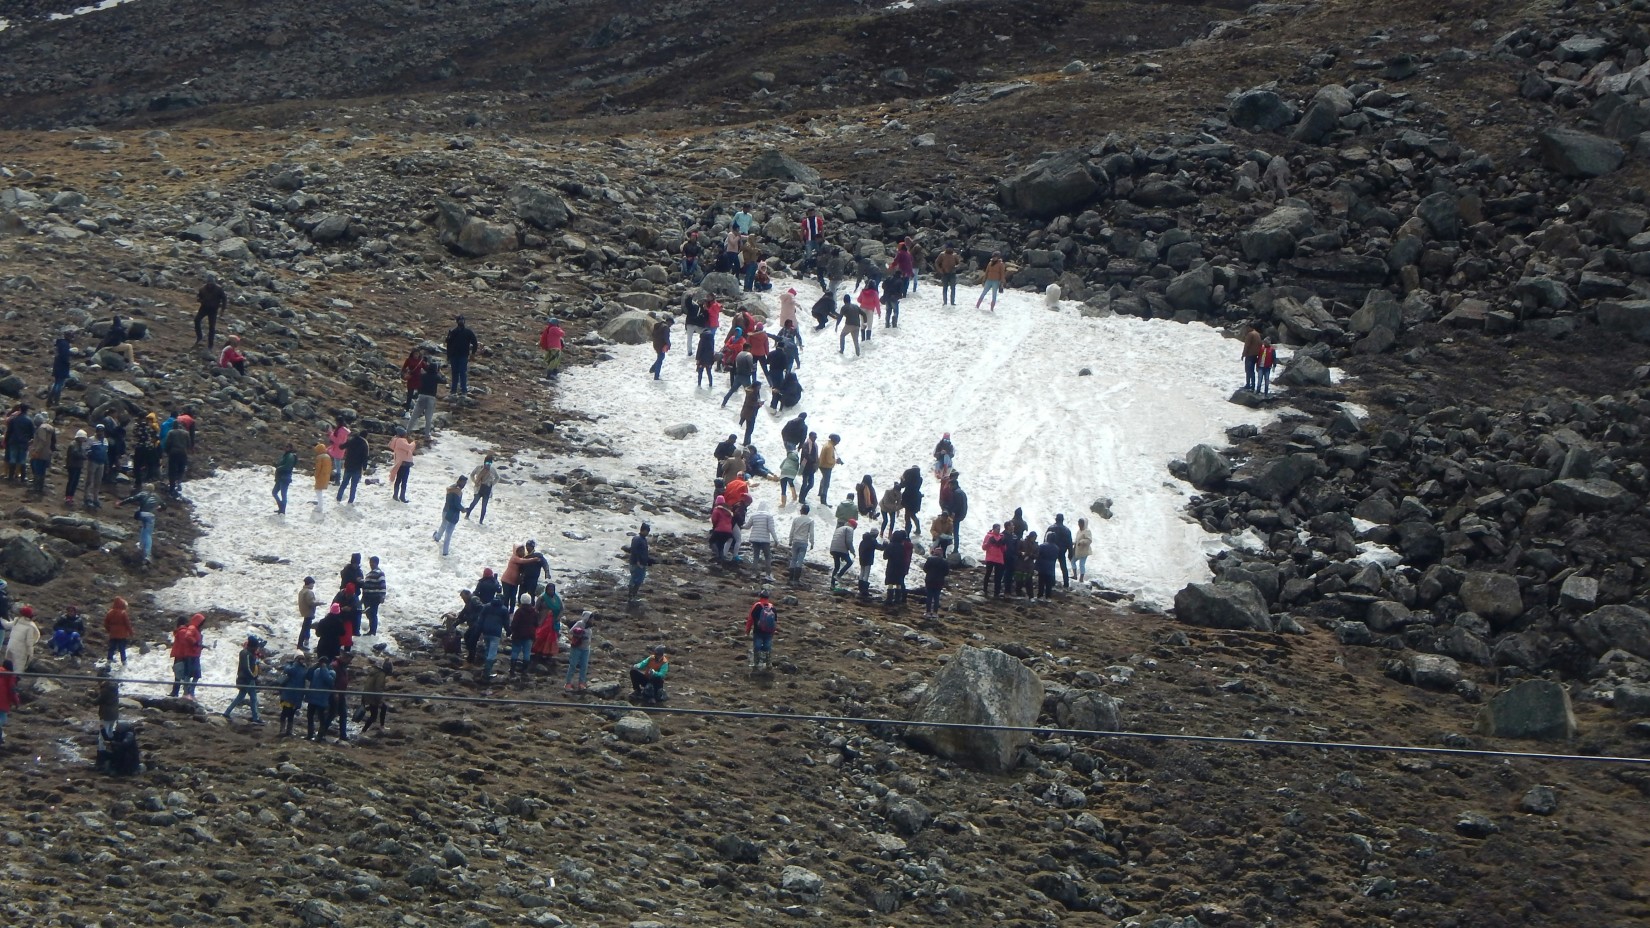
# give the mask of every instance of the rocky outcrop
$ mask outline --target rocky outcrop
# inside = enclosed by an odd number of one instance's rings
[[[925,697],[913,713],[912,722],[998,725],[1027,727],[1035,725],[1043,703],[1043,686],[1036,674],[1005,652],[963,645],[935,677]],[[996,773],[1008,772],[1015,764],[1018,752],[1030,739],[1026,732],[968,729],[924,728],[913,724],[907,736],[915,746],[976,769]]]

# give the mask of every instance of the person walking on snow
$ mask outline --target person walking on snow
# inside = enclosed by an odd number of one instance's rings
[[[934,260],[934,271],[940,276],[942,289],[942,305],[956,306],[957,275],[963,262],[962,256],[956,251],[953,243],[947,242],[943,250]]]
[[[432,536],[432,540],[441,544],[443,557],[448,556],[450,549],[450,543],[463,509],[463,493],[468,481],[466,477],[460,475],[454,483],[447,488],[443,504],[442,519],[439,527]]]
[[[800,458],[802,481],[800,488],[800,498],[806,500],[815,482],[820,452],[817,442],[817,433],[810,430],[800,447]]]
[[[408,483],[416,449],[416,443],[407,437],[407,429],[397,426],[395,434],[388,445],[392,454],[392,499],[406,503]]]
[[[861,321],[861,340],[870,340],[874,323],[881,312],[882,304],[876,287],[868,283],[860,292],[858,298],[858,304],[864,315]]]
[[[369,623],[367,634],[374,637],[378,634],[379,614],[382,605],[387,597],[387,578],[380,565],[380,558],[372,555],[369,559],[369,569],[362,578],[359,586],[363,609]]]
[[[745,387],[754,383],[755,360],[748,348],[742,348],[734,355],[728,392],[725,394],[721,405],[725,408],[729,400],[741,387]]]
[[[182,696],[193,699],[195,695],[195,682],[201,677],[200,658],[204,648],[202,627],[205,621],[205,615],[197,613],[186,619],[180,617],[174,630],[170,654],[173,660],[174,680],[171,696],[175,698]]]
[[[467,327],[465,317],[460,315],[455,318],[455,327],[447,333],[445,345],[448,362],[452,369],[452,380],[449,396],[455,396],[468,393],[468,372],[470,360],[480,347],[475,333]]]
[[[934,468],[935,476],[939,479],[944,480],[951,470],[953,465],[955,450],[949,432],[942,434],[942,439],[936,444],[933,454],[935,463]]]
[[[826,505],[828,501],[827,496],[833,470],[840,463],[837,449],[841,440],[839,435],[831,433],[828,437],[827,444],[820,448],[818,454],[818,467],[820,474],[820,478],[818,498],[821,505]]]
[[[997,300],[1006,285],[1007,275],[1007,269],[1000,252],[994,252],[985,269],[982,292],[976,302],[976,310],[989,294],[991,298],[990,310],[994,311]]]
[[[697,346],[693,356],[696,366],[696,389],[702,385],[714,389],[714,366],[716,362],[715,337],[714,331],[707,328],[698,333]]]
[[[888,328],[898,327],[899,319],[900,303],[906,295],[907,289],[910,283],[910,278],[895,273],[884,279],[882,286],[882,302],[885,308],[884,325]]]
[[[772,547],[777,535],[777,531],[774,518],[769,508],[769,502],[765,499],[757,502],[746,518],[744,527],[748,534],[752,552],[752,563],[759,572],[760,579],[771,583]]]
[[[541,333],[538,344],[543,356],[547,378],[557,378],[563,366],[565,346],[565,332],[556,317],[550,317]]]
[[[278,514],[285,514],[288,501],[288,495],[294,471],[298,463],[298,456],[292,443],[289,442],[275,466],[274,485],[271,494],[276,503]]]
[[[845,354],[847,340],[852,338],[855,348],[857,358],[860,354],[860,343],[862,332],[868,318],[866,310],[855,303],[845,294],[838,318],[838,324],[840,328],[839,341],[839,354]]]
[[[656,319],[651,331],[651,342],[656,355],[656,359],[649,369],[655,380],[661,379],[661,372],[667,353],[671,347],[671,323],[668,316],[662,315]]]
[[[1086,582],[1086,569],[1087,561],[1091,554],[1093,541],[1093,535],[1088,526],[1086,518],[1078,518],[1078,529],[1072,549],[1071,554],[1074,570],[1080,583]]]
[[[327,433],[328,451],[333,460],[332,472],[333,482],[341,484],[344,472],[343,461],[345,454],[345,447],[352,433],[344,422],[338,421],[332,429]]]
[[[781,500],[780,504],[782,508],[788,504],[788,495],[795,495],[797,499],[801,499],[801,495],[796,493],[795,486],[801,468],[799,452],[794,448],[786,450],[786,456],[780,467],[780,482]]]
[[[485,456],[484,460],[472,473],[470,479],[475,485],[474,496],[468,507],[464,509],[464,515],[467,520],[478,503],[482,509],[477,523],[484,525],[489,503],[500,476],[494,462],[494,455],[490,453]]]
[[[258,679],[263,669],[261,650],[264,644],[264,640],[255,635],[248,637],[238,656],[236,677],[237,693],[222,716],[231,720],[234,710],[244,703],[249,706],[251,723],[255,725],[264,724],[260,716],[258,700]]]
[[[763,405],[760,383],[751,382],[745,389],[745,394],[739,416],[739,424],[744,425],[744,444],[748,446],[752,443],[754,428],[757,422],[758,414]]]
[[[314,447],[314,488],[316,496],[314,503],[318,508],[318,513],[324,512],[325,497],[330,484],[330,478],[333,466],[333,459],[326,444],[319,440]]]
[[[370,458],[370,448],[363,434],[354,433],[346,441],[344,447],[344,476],[338,486],[336,502],[343,502],[346,489],[349,497],[348,504],[354,505],[359,484]]]
[[[777,629],[777,611],[770,598],[770,594],[768,588],[763,588],[748,613],[745,625],[745,631],[752,641],[751,667],[753,672],[771,671],[771,656],[773,639]]]

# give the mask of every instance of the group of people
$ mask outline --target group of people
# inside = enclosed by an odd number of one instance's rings
[[[1093,536],[1085,518],[1079,518],[1075,536],[1060,513],[1039,539],[1038,532],[1030,531],[1022,511],[1016,508],[1013,516],[1004,523],[994,523],[982,541],[985,569],[982,581],[982,595],[998,598],[1026,597],[1031,603],[1051,601],[1056,587],[1055,573],[1059,572],[1061,589],[1069,589],[1073,575],[1081,583],[1087,580],[1086,569],[1093,543]]]

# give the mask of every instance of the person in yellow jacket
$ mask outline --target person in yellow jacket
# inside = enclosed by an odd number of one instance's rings
[[[324,441],[318,441],[313,449],[315,455],[314,472],[315,476],[314,485],[316,496],[315,504],[319,511],[324,511],[325,497],[330,485],[333,463],[328,446]]]
[[[819,450],[818,468],[820,473],[819,492],[819,500],[821,505],[828,505],[827,497],[832,471],[838,462],[837,449],[841,437],[836,434],[830,434],[826,444]]]

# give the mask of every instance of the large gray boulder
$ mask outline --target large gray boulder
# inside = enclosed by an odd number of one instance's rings
[[[59,574],[63,565],[62,559],[42,546],[43,539],[35,532],[21,532],[4,539],[0,544],[0,575],[12,581],[30,585],[40,585],[49,582]]]
[[[1238,94],[1229,105],[1228,118],[1233,125],[1249,131],[1275,131],[1293,122],[1298,114],[1297,108],[1285,100],[1274,90],[1257,88]]]
[[[1640,339],[1650,339],[1650,300],[1600,301],[1595,308],[1595,316],[1600,328],[1608,332],[1621,332]]]
[[[1477,727],[1481,733],[1497,737],[1539,740],[1567,740],[1575,735],[1577,726],[1568,692],[1562,684],[1547,680],[1528,680],[1515,685],[1493,698],[1480,713]]]
[[[639,310],[631,310],[620,314],[601,326],[600,333],[603,337],[622,344],[636,345],[650,343],[652,329],[657,320],[652,314]]]
[[[1316,218],[1310,209],[1302,206],[1283,205],[1256,219],[1249,228],[1239,233],[1239,245],[1245,257],[1250,261],[1271,262],[1287,258],[1294,254],[1297,240],[1311,231]]]
[[[700,285],[703,289],[712,294],[738,300],[743,292],[742,284],[733,274],[721,272],[713,272],[705,275]]]
[[[566,224],[571,216],[571,211],[563,198],[557,194],[536,186],[518,183],[509,193],[508,197],[512,210],[523,220],[540,230],[552,231]]]
[[[518,249],[520,242],[518,231],[514,225],[495,223],[468,215],[462,207],[448,200],[436,200],[439,242],[456,254],[471,257],[484,257]]]
[[[1274,459],[1249,461],[1228,479],[1228,485],[1240,490],[1246,490],[1264,499],[1284,499],[1291,495],[1307,480],[1316,474],[1319,463],[1318,458],[1313,454],[1302,452]]]
[[[1223,455],[1211,446],[1206,444],[1198,444],[1186,454],[1187,479],[1194,486],[1200,489],[1210,489],[1217,488],[1225,482],[1232,472],[1232,467]]]
[[[1338,128],[1339,116],[1333,103],[1326,101],[1313,102],[1290,134],[1290,138],[1295,141],[1315,144],[1324,140],[1327,136]]]
[[[996,649],[979,649],[964,645],[936,676],[913,715],[913,722],[984,724],[1029,727],[1035,725],[1043,700],[1043,685],[1039,678],[1018,660]],[[913,727],[907,736],[914,746],[986,772],[1003,773],[1013,768],[1018,752],[1029,740],[1029,733],[978,729],[942,729]]]
[[[1466,609],[1483,617],[1500,628],[1523,613],[1523,603],[1517,579],[1507,574],[1484,571],[1474,571],[1466,574],[1459,589],[1459,595]]]
[[[775,179],[792,181],[812,186],[819,184],[822,178],[819,172],[803,164],[787,154],[777,149],[767,149],[758,155],[745,171],[744,176],[748,179]]]
[[[1589,178],[1602,176],[1618,169],[1625,159],[1625,151],[1620,144],[1610,139],[1573,129],[1554,127],[1541,132],[1537,139],[1543,165],[1564,176],[1575,178]]]
[[[1630,492],[1615,482],[1602,478],[1567,478],[1551,481],[1542,491],[1564,508],[1586,512],[1600,511],[1626,506],[1635,499]]]
[[[1570,629],[1575,637],[1595,655],[1601,655],[1611,650],[1619,649],[1650,660],[1650,613],[1628,605],[1613,604],[1601,607],[1578,620]]]
[[[1328,386],[1332,384],[1332,375],[1329,369],[1314,358],[1304,355],[1297,355],[1284,365],[1283,370],[1274,377],[1274,382],[1281,386],[1299,387],[1308,386]]]
[[[1068,689],[1060,693],[1054,712],[1056,722],[1061,728],[1086,731],[1122,731],[1121,700],[1098,691]]]
[[[1206,628],[1264,631],[1274,631],[1264,598],[1252,583],[1215,582],[1190,584],[1176,594],[1174,602],[1175,615],[1180,621]]]
[[[1206,263],[1172,279],[1165,292],[1165,297],[1174,309],[1202,313],[1209,312],[1217,308],[1214,292],[1215,286],[1215,275],[1213,266]]]
[[[1103,188],[1095,173],[1076,152],[1063,152],[1033,163],[1022,172],[999,183],[997,194],[999,202],[1009,212],[1036,218],[1045,218],[1076,210],[1092,201],[1101,193]]]

